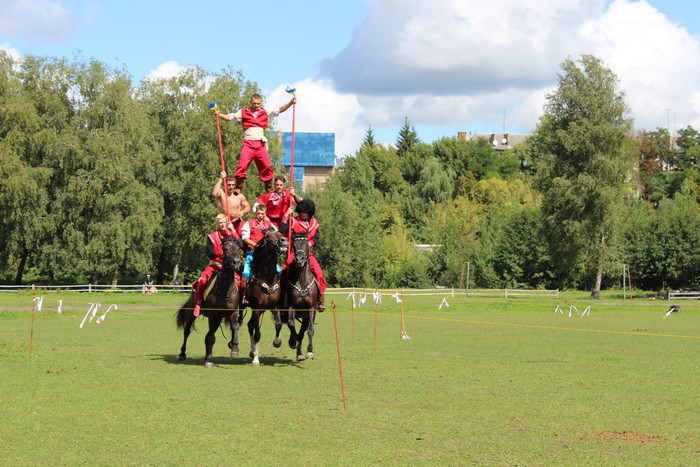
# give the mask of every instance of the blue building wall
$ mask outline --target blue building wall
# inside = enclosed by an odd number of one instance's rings
[[[297,167],[306,167],[310,166],[321,167],[333,167],[335,164],[335,133],[295,133],[295,148],[294,160],[295,172]],[[285,166],[291,166],[291,132],[282,132],[282,151],[281,164]]]

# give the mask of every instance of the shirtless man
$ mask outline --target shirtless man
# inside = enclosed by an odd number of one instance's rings
[[[212,195],[215,199],[218,211],[222,214],[229,215],[235,231],[240,235],[242,217],[251,210],[250,206],[245,197],[242,193],[235,194],[235,177],[228,177],[225,171],[221,171],[220,176],[213,188]],[[226,193],[221,188],[222,180],[226,180],[226,185],[228,193],[228,214],[227,209]]]

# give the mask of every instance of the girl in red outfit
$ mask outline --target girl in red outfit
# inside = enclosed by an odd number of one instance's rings
[[[296,211],[299,216],[290,217],[293,210],[291,206],[283,218],[279,229],[281,233],[286,234],[291,231],[292,235],[297,234],[305,234],[309,241],[309,245],[312,249],[320,238],[319,233],[319,224],[314,217],[315,211],[315,204],[309,199],[302,199],[296,207]],[[326,281],[321,268],[314,255],[312,250],[309,257],[309,266],[319,286],[320,297],[320,301],[318,305],[319,311],[325,310],[324,300],[324,296],[326,288]],[[283,269],[286,269],[294,260],[294,256],[291,248],[288,257]]]
[[[289,189],[285,189],[286,177],[282,175],[277,175],[274,180],[274,191],[267,193],[258,197],[255,206],[260,205],[265,205],[267,209],[267,218],[278,228],[284,216],[290,207],[302,200],[295,192],[293,187]]]

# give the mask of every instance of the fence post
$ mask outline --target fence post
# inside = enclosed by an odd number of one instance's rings
[[[467,262],[467,272],[466,283],[465,296],[468,297],[469,293],[469,289],[470,271],[470,262]]]

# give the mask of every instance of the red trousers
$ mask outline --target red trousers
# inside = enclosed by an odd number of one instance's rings
[[[195,304],[199,304],[201,301],[207,284],[210,279],[217,270],[221,269],[221,265],[214,265],[210,264],[205,268],[200,277],[197,281],[193,283],[193,288],[195,292]]]
[[[239,161],[235,174],[236,179],[243,179],[247,178],[247,170],[252,160],[255,161],[259,174],[260,180],[264,182],[272,180],[274,176],[265,142],[261,140],[243,140]]]

